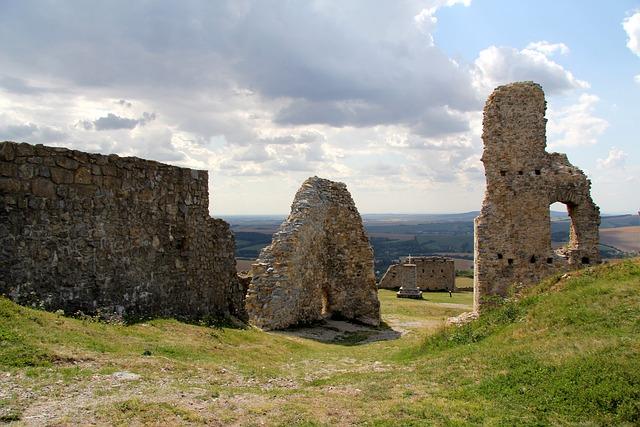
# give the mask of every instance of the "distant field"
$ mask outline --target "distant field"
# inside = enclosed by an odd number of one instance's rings
[[[415,239],[415,235],[411,234],[395,233],[373,232],[374,233],[368,233],[368,236],[371,238],[377,237],[392,240],[413,240]]]
[[[240,232],[245,233],[259,233],[271,235],[278,230],[278,226],[266,225],[264,226],[241,226],[233,227],[232,229],[234,233]]]
[[[600,239],[603,244],[615,247],[626,252],[640,252],[640,226],[630,226],[628,227],[624,227],[600,229]]]
[[[251,269],[251,264],[255,262],[255,260],[236,259],[236,268],[237,272],[243,271],[247,271]]]
[[[473,260],[454,258],[454,263],[456,271],[457,270],[469,270],[473,268]]]
[[[473,218],[478,212],[470,212],[459,214],[421,215],[364,215],[364,224],[375,254],[377,270],[383,272],[400,257],[410,255],[431,255],[440,254],[453,258],[460,258],[473,253]],[[617,216],[603,216],[601,220],[601,255],[606,258],[624,257],[619,251],[630,252],[640,251],[640,215],[619,215]],[[257,258],[260,250],[271,242],[272,235],[280,225],[282,218],[274,216],[254,217],[242,216],[229,218],[233,231],[236,236],[236,256],[245,259]],[[569,238],[570,222],[564,212],[551,212],[552,219],[551,226],[552,246],[557,248],[565,244]],[[456,269],[469,270],[473,264],[470,260],[456,261]],[[249,268],[244,264],[237,268],[244,269]]]
[[[457,289],[466,288],[464,289],[473,288],[473,280],[472,278],[464,277],[456,277],[455,280],[455,285]]]

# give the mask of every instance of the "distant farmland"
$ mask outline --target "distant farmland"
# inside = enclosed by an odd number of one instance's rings
[[[237,259],[236,260],[236,269],[238,272],[245,271],[249,271],[251,268],[251,264],[255,262],[255,260]]]
[[[600,229],[600,239],[603,244],[614,247],[627,252],[640,252],[640,226],[630,226],[628,227],[624,227]]]
[[[467,270],[472,268],[473,248],[473,218],[478,212],[472,212],[463,214],[439,215],[364,215],[364,223],[374,251],[376,260],[375,269],[381,274],[400,257],[410,255],[443,255],[456,259],[456,270]],[[283,218],[273,216],[261,217],[228,217],[236,237],[236,255],[239,259],[237,267],[239,271],[249,269],[251,261],[242,261],[256,259],[261,249],[271,242],[272,235],[278,228]],[[636,215],[619,215],[615,216],[602,216],[600,229],[601,243],[601,253],[604,258],[614,258],[625,256],[623,252],[640,252],[640,217]],[[551,235],[553,248],[561,247],[569,238],[570,219],[563,214],[551,211]]]

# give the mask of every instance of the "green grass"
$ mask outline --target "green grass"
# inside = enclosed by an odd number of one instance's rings
[[[640,260],[635,260],[585,269],[566,279],[550,278],[516,300],[508,301],[463,327],[443,327],[443,320],[471,308],[472,293],[424,293],[425,300],[397,299],[393,291],[379,291],[384,323],[405,334],[399,339],[363,344],[370,332],[352,332],[333,344],[302,338],[292,333],[267,333],[251,328],[247,330],[189,325],[165,318],[127,326],[75,319],[22,307],[0,297],[0,390],[0,422],[19,421],[38,414],[50,414],[43,424],[69,424],[78,419],[99,424],[177,425],[182,424],[365,425],[638,425],[640,421]],[[113,374],[123,370],[141,375],[137,381],[120,381]]]
[[[472,289],[473,287],[473,278],[466,277],[462,276],[459,276],[455,277],[455,284],[456,288],[467,288]]]

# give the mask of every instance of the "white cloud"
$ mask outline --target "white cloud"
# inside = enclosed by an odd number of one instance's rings
[[[600,169],[606,169],[619,168],[623,166],[628,155],[622,150],[615,147],[612,147],[610,150],[606,159],[597,159],[597,167]]]
[[[635,76],[634,75],[634,79],[636,83],[640,84],[640,74],[639,74]]]
[[[624,20],[622,25],[628,37],[626,45],[636,55],[640,56],[640,10]]]
[[[587,82],[576,79],[571,72],[549,58],[550,54],[556,51],[562,52],[562,47],[567,47],[560,43],[553,45],[546,42],[531,43],[527,48],[520,50],[509,47],[501,47],[491,46],[481,51],[475,61],[473,70],[474,84],[481,93],[488,94],[497,86],[515,81],[531,80],[541,84],[547,94],[555,94],[575,89],[582,89],[590,87]]]
[[[606,130],[609,125],[607,121],[594,115],[595,106],[600,101],[597,96],[590,94],[582,94],[579,98],[577,103],[561,109],[557,110],[550,109],[548,113],[549,120],[548,125],[549,140],[551,141],[550,146],[555,148],[560,146],[573,147],[596,144],[599,136]]]
[[[414,16],[414,20],[417,27],[423,34],[427,35],[430,45],[433,46],[434,45],[434,41],[432,33],[437,23],[437,18],[435,17],[436,7],[422,9],[418,14]]]
[[[552,43],[545,41],[539,41],[527,44],[527,49],[534,50],[539,52],[547,56],[549,56],[557,52],[563,55],[568,54],[569,50],[568,46],[563,43]]]
[[[138,156],[210,171],[211,201],[218,212],[285,212],[301,180],[313,174],[348,182],[350,190],[371,195],[360,211],[397,209],[405,211],[452,210],[481,198],[483,171],[480,160],[483,97],[498,84],[529,78],[541,83],[549,95],[589,87],[549,57],[568,53],[567,45],[542,41],[529,44],[524,50],[492,46],[482,51],[473,65],[448,57],[433,39],[441,7],[470,4],[470,0],[373,0],[294,2],[271,0],[222,0],[214,2],[194,0],[188,8],[172,2],[129,2],[114,0],[107,5],[78,3],[47,8],[36,1],[22,0],[0,15],[0,111],[12,112],[5,120],[0,114],[0,140],[5,135],[27,135],[18,139],[67,146],[84,150]],[[559,110],[558,139],[580,139],[565,119],[598,134],[592,110]],[[432,194],[459,199],[439,208],[428,201]]]

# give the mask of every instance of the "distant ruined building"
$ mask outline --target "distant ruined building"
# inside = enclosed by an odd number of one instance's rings
[[[375,281],[373,253],[364,229],[361,218],[345,185],[316,177],[306,179],[296,194],[291,209],[290,215],[274,235],[272,243],[262,250],[252,269],[252,278],[246,298],[246,309],[251,323],[265,330],[280,329],[299,324],[323,320],[333,316],[357,321],[371,325],[380,325],[380,309]]]
[[[552,273],[600,262],[598,243],[599,210],[590,197],[590,182],[581,170],[571,165],[564,154],[546,152],[545,117],[546,104],[543,91],[540,86],[532,82],[521,82],[498,87],[489,97],[484,108],[483,131],[484,150],[482,158],[485,167],[486,191],[480,215],[475,219],[474,306],[476,310],[496,296],[505,297],[512,286],[527,286]],[[550,205],[557,202],[565,203],[571,220],[570,241],[566,247],[554,251],[551,244]]]
[[[108,316],[173,316],[192,319],[228,316],[244,317],[243,293],[236,277],[234,251],[235,241],[227,223],[209,216],[208,173],[130,157],[94,154],[63,148],[0,141],[0,292],[17,302],[52,310],[62,309],[68,314],[79,312]]]
[[[389,267],[377,286],[382,289],[397,289],[405,285],[413,286],[407,282],[408,279],[415,281],[415,287],[423,291],[455,290],[455,272],[454,261],[449,258],[438,256],[410,256],[401,258],[399,264],[394,264]],[[415,270],[415,274],[405,273],[405,270]],[[413,265],[413,268],[404,268],[405,265]]]

